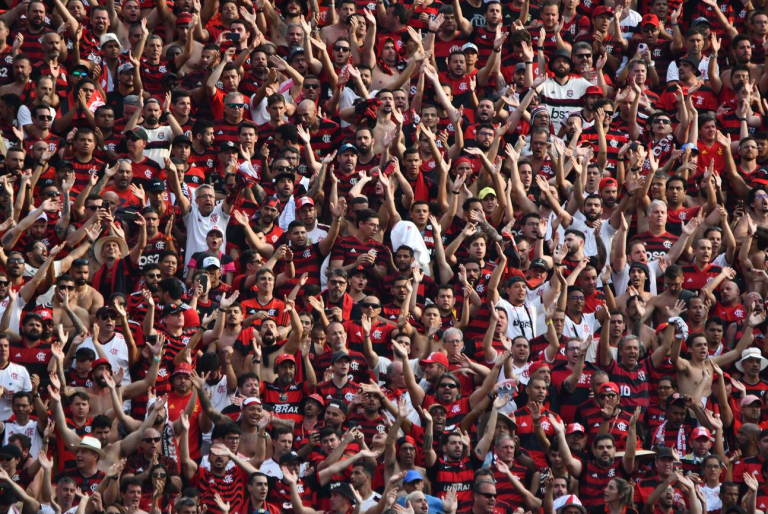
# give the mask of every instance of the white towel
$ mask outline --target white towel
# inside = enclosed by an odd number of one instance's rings
[[[413,222],[407,221],[399,221],[391,231],[391,247],[395,252],[401,246],[406,245],[414,250],[416,265],[417,263],[426,275],[430,275],[430,270],[429,266],[430,260],[430,256],[427,247],[419,230]]]

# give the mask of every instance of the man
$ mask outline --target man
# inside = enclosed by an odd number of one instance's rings
[[[76,447],[76,469],[64,473],[65,476],[73,479],[81,490],[88,490],[95,491],[99,485],[107,476],[105,472],[99,470],[99,461],[107,456],[102,449],[99,440],[94,437],[89,436],[85,436]]]
[[[559,131],[561,124],[565,123],[571,113],[576,112],[582,107],[582,98],[586,93],[587,89],[594,84],[583,78],[570,75],[573,65],[569,50],[556,50],[549,59],[548,68],[555,75],[536,88],[541,98],[541,104],[549,110],[555,133]]]
[[[368,209],[358,212],[356,223],[357,233],[342,239],[335,245],[331,254],[330,269],[341,268],[348,273],[359,265],[369,268],[373,276],[380,280],[385,277],[391,261],[391,255],[389,247],[375,239],[379,232],[379,215],[375,212]]]
[[[0,421],[7,421],[13,414],[11,399],[16,392],[30,392],[32,388],[28,371],[25,367],[11,361],[10,356],[10,343],[6,334],[0,332],[0,386],[4,392],[0,400]]]

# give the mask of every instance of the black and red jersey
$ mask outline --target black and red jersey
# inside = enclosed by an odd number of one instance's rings
[[[303,415],[301,409],[304,398],[313,392],[309,390],[308,382],[294,383],[283,388],[276,380],[272,382],[262,382],[260,393],[262,401],[265,405],[271,406],[270,410],[274,416],[283,419],[289,419],[294,421],[296,425],[300,425],[303,420]]]
[[[452,490],[456,491],[456,497],[459,502],[472,501],[472,485],[474,481],[474,470],[468,457],[455,462],[448,461],[441,457],[437,459],[435,465],[428,469],[428,476],[432,484],[432,494],[442,499]]]

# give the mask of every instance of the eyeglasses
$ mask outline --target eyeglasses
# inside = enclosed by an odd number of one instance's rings
[[[21,264],[25,262],[23,258],[19,257],[11,257],[13,258],[8,258],[7,261],[9,263],[16,263]]]
[[[674,388],[671,386],[663,385],[659,385],[657,388],[657,389],[662,390],[669,390]]]
[[[96,206],[92,205],[87,207],[88,210],[95,211],[101,208],[101,206]]]
[[[613,399],[617,397],[617,395],[615,394],[603,394],[599,395],[600,400],[601,399]]]
[[[335,51],[344,52],[348,52],[352,49],[350,47],[340,46],[335,46],[334,49]]]
[[[275,171],[280,172],[293,172],[294,170],[294,168],[290,166],[276,166],[274,169]]]
[[[457,345],[462,343],[463,341],[460,339],[456,339],[454,340],[445,340],[444,343],[447,344],[453,344]]]
[[[586,54],[578,54],[574,56],[575,58],[580,59],[586,60],[592,58],[593,54],[592,53],[588,53]]]
[[[568,351],[578,351],[579,349],[579,347],[573,346],[574,347],[569,347],[565,350]]]
[[[757,146],[753,145],[745,145],[741,147],[742,149],[757,150]]]
[[[497,498],[498,495],[495,493],[485,493],[479,492],[475,494],[477,494],[487,499],[493,499]]]
[[[58,285],[59,289],[64,290],[72,291],[75,290],[75,286],[73,285]]]
[[[363,304],[362,302],[362,307],[367,308],[372,308],[376,309],[377,308],[381,308],[381,305],[377,303],[372,303],[364,302]]]
[[[226,106],[233,109],[244,109],[246,104],[244,103],[227,103]]]
[[[664,125],[669,124],[671,125],[671,120],[667,119],[658,119],[654,122],[656,123]]]
[[[105,321],[110,320],[116,320],[116,316],[114,315],[109,314],[105,314],[101,316],[101,320]]]
[[[8,281],[0,281],[0,287],[5,287],[9,286],[10,282]]]
[[[712,465],[707,465],[706,464],[705,469],[712,470],[716,470],[721,469],[721,465],[719,464],[714,464]]]
[[[45,121],[50,121],[54,118],[52,116],[48,115],[38,115],[37,118],[38,120]]]
[[[346,281],[340,280],[332,280],[328,282],[332,285],[346,285],[347,283]]]
[[[162,438],[160,437],[149,437],[142,439],[143,442],[148,443],[156,443],[160,442]]]
[[[604,114],[607,116],[613,116],[615,113],[615,111],[604,110]]]
[[[163,479],[167,477],[167,474],[165,473],[153,473],[152,476],[152,478],[163,478]]]
[[[320,85],[318,84],[310,84],[304,83],[303,86],[304,89],[319,89]]]
[[[454,383],[443,383],[439,385],[439,387],[444,388],[452,389],[456,389],[459,387]]]

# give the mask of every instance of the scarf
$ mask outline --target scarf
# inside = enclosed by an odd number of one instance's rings
[[[430,196],[429,189],[424,178],[423,174],[419,171],[414,183],[411,184],[414,190],[414,201],[421,201],[430,202]]]
[[[678,429],[677,442],[677,450],[679,455],[685,455],[687,448],[687,444],[685,432],[684,425]],[[668,424],[668,420],[658,427],[654,440],[658,446],[665,446],[665,437],[666,425]]]
[[[99,268],[94,275],[93,282],[97,287],[96,288],[105,298],[109,298],[113,293],[118,292],[125,294],[131,294],[132,291],[128,288],[129,282],[129,272],[131,271],[125,263],[126,258],[122,258],[115,263],[112,272],[111,280],[107,278],[107,267],[106,263]]]
[[[285,205],[281,214],[279,218],[279,227],[282,229],[287,231],[289,224],[295,219],[296,215],[295,197],[291,196]]]

